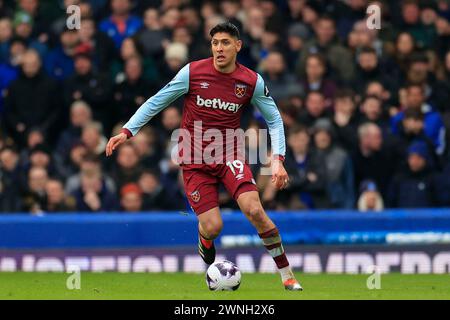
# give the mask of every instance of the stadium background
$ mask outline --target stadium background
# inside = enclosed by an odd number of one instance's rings
[[[177,168],[170,160],[170,134],[180,123],[182,100],[174,102],[110,159],[103,156],[107,138],[118,131],[139,106],[174,76],[185,63],[209,56],[208,29],[226,19],[239,26],[244,44],[238,61],[262,74],[280,110],[286,128],[288,151],[286,162],[293,183],[285,192],[275,192],[266,177],[258,175],[259,166],[253,168],[265,207],[281,229],[293,267],[302,272],[366,273],[368,265],[377,265],[385,272],[420,273],[449,273],[450,265],[450,171],[448,144],[450,77],[450,6],[448,1],[309,1],[299,0],[187,1],[179,0],[157,1],[107,0],[90,1],[0,0],[0,271],[62,271],[74,264],[83,270],[133,272],[203,271],[205,267],[196,253],[196,221],[185,200]],[[220,254],[236,262],[245,271],[274,272],[274,265],[264,253],[253,230],[224,191],[220,197],[226,227],[218,242],[221,246]],[[381,6],[381,30],[367,30],[366,9],[371,2]],[[66,6],[79,5],[82,17],[80,30],[66,29]],[[265,128],[265,123],[250,106],[243,115],[243,128]]]

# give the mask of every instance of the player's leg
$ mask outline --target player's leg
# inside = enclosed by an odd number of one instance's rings
[[[206,264],[212,264],[215,259],[216,252],[214,244],[214,239],[219,235],[223,227],[223,223],[218,206],[213,208],[202,213],[197,216],[199,221],[199,239],[198,248],[200,256],[201,256]]]
[[[275,225],[267,215],[263,209],[250,167],[241,161],[235,161],[222,168],[221,179],[228,191],[237,202],[241,210],[255,227],[266,248],[273,258],[279,270],[286,289],[291,290],[302,290],[301,286],[295,278],[290,267],[281,242],[281,238]]]
[[[262,241],[268,252],[273,258],[279,270],[285,289],[290,290],[302,290],[302,287],[296,279],[291,269],[283,247],[281,237],[277,228],[270,218],[267,215],[263,208],[257,191],[247,191],[249,187],[244,184],[237,191],[236,200],[241,210],[256,229]]]
[[[206,264],[210,264],[214,262],[216,253],[213,240],[218,236],[222,228],[223,223],[220,214],[218,206],[218,179],[207,172],[198,168],[194,169],[183,167],[183,176],[184,188],[190,205],[197,216],[199,222],[198,229],[199,236],[198,249],[200,255]]]

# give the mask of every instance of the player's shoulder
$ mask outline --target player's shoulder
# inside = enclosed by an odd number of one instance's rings
[[[211,57],[209,58],[208,58],[192,61],[189,64],[191,72],[192,71],[198,71],[209,70],[213,66],[213,62]]]
[[[247,67],[242,64],[238,63],[239,71],[242,74],[250,78],[252,78],[256,80],[258,76],[258,73],[255,71]]]
[[[235,73],[235,77],[236,79],[249,85],[252,87],[256,86],[258,75],[255,71],[243,65],[238,63],[238,72]]]

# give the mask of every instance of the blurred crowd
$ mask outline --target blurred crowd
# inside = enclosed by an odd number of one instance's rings
[[[157,116],[133,138],[119,148],[111,159],[104,156],[107,138],[116,133],[142,103],[168,82],[188,62],[210,56],[209,30],[218,23],[231,20],[240,30],[244,46],[238,57],[239,62],[261,74],[278,106],[284,122],[288,149],[285,164],[292,180],[287,190],[277,191],[270,182],[270,176],[259,175],[259,165],[252,167],[266,209],[357,209],[362,211],[401,208],[441,207],[450,205],[450,160],[448,151],[450,120],[450,0],[400,1],[336,0],[225,0],[221,1],[173,0],[0,0],[0,212],[27,212],[35,214],[50,212],[131,212],[165,210],[188,211],[178,166],[170,158],[172,131],[181,125],[182,99],[176,101]],[[265,128],[264,119],[250,106],[244,110],[242,128]],[[371,3],[381,7],[381,29],[368,29],[366,9]],[[68,28],[66,22],[75,11],[65,12],[70,5],[77,5],[81,16],[80,29]],[[236,209],[236,205],[223,189],[219,199],[222,208]]]

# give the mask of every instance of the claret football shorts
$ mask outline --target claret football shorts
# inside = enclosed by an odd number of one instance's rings
[[[250,168],[247,164],[239,160],[235,160],[226,164],[196,164],[182,165],[184,186],[187,198],[197,216],[215,207],[219,207],[218,196],[218,190],[221,182],[235,201],[238,199],[239,195],[245,192],[258,190]]]

